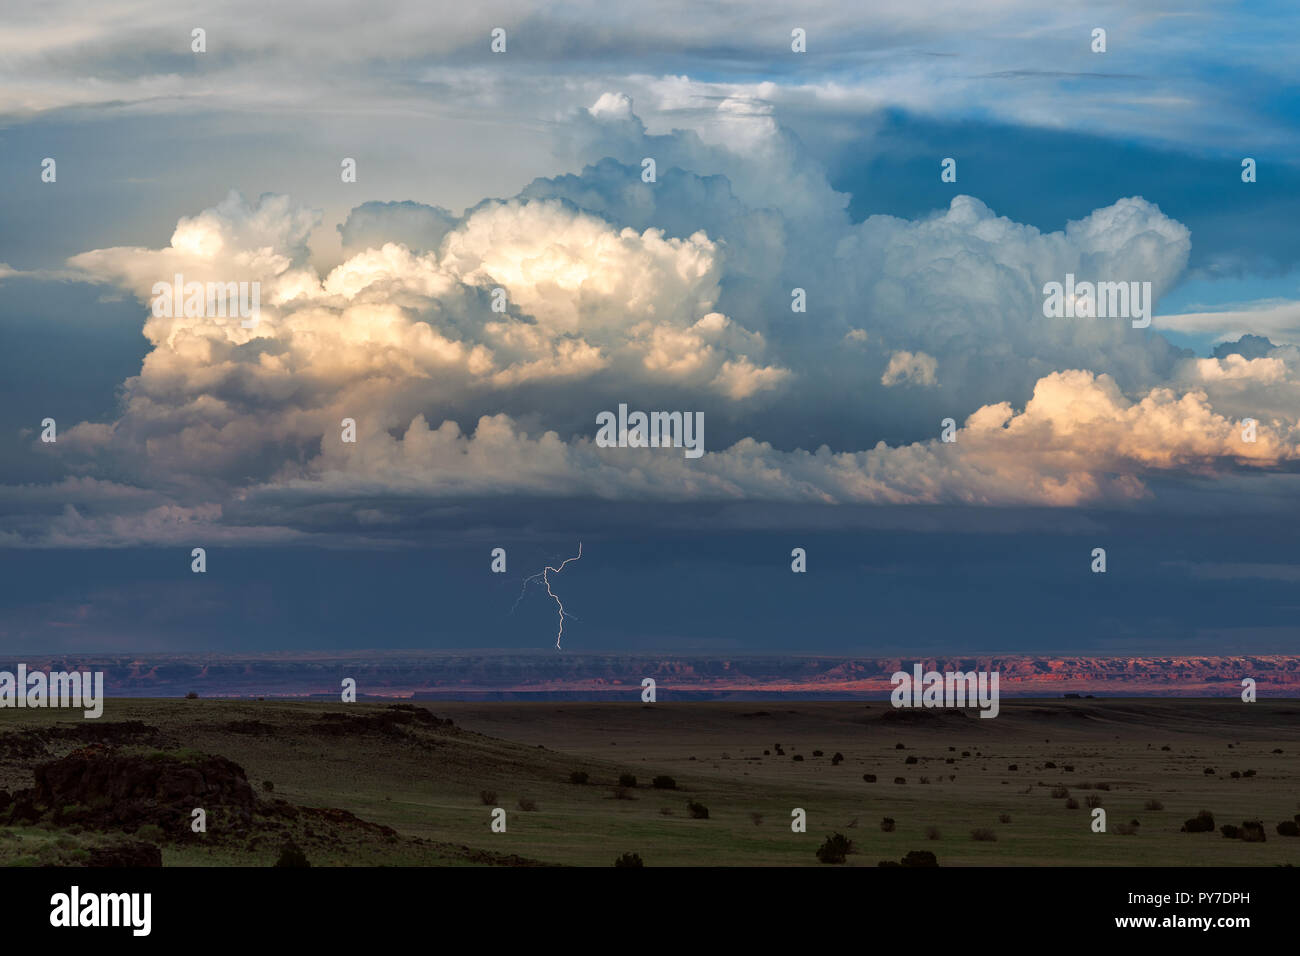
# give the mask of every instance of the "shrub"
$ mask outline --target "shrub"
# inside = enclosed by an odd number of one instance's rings
[[[480,793],[481,802],[485,805],[491,806],[497,804],[497,792],[490,790],[482,790]]]
[[[537,810],[538,808],[536,801],[528,797],[520,797],[517,805],[519,810],[527,812],[532,812]]]
[[[1056,769],[1056,764],[1051,761],[1047,761],[1044,766],[1048,769]]]
[[[929,851],[910,851],[904,857],[901,862],[901,866],[908,867],[938,867],[936,855]]]
[[[1300,836],[1300,825],[1292,821],[1284,821],[1277,824],[1276,831],[1279,835],[1293,837]]]
[[[198,692],[190,691],[185,695],[185,699],[189,699],[190,700],[199,698]]]
[[[310,863],[301,848],[290,838],[283,845],[279,856],[274,867],[310,867]]]
[[[901,776],[894,778],[894,784],[905,785],[906,783],[906,778]]]
[[[1008,767],[1008,771],[1018,771],[1018,764],[1009,764]]]
[[[895,828],[895,820],[892,818],[886,817],[882,819],[880,827],[883,832],[894,832]]]
[[[1111,787],[1109,783],[1095,783],[1095,789],[1103,791],[1110,791]]]
[[[797,754],[792,757],[792,761],[800,762],[804,761],[804,756]]]
[[[895,749],[900,750],[906,749],[905,748],[904,744],[900,742],[901,743],[896,743],[895,748]]]
[[[262,787],[265,792],[270,792],[274,791],[274,785],[273,781],[269,780],[263,780]]]
[[[1201,810],[1196,817],[1187,820],[1182,827],[1180,832],[1194,833],[1201,832],[1212,832],[1215,828],[1214,819],[1212,813],[1206,810]]]
[[[816,758],[824,756],[824,752],[820,750],[814,750],[811,755]]]
[[[1240,835],[1240,839],[1246,842],[1266,842],[1266,835],[1262,821],[1244,821],[1241,826]]]
[[[1170,751],[1171,747],[1167,745],[1165,745],[1160,748],[1163,751]]]
[[[864,773],[862,778],[865,782],[872,783],[876,782],[877,778],[875,774]]]
[[[1229,776],[1233,779],[1240,779],[1242,774],[1238,771],[1231,771]]]
[[[910,755],[905,758],[905,765],[913,765],[918,763],[918,759],[915,755]]]
[[[762,824],[764,817],[763,813],[751,812],[750,817],[753,823],[757,826]]]
[[[587,772],[579,771],[572,771],[569,778],[571,784],[578,785],[584,785],[588,783],[589,779],[589,775]]]
[[[964,757],[969,757],[971,756],[971,752],[969,751],[962,751],[961,756]]]
[[[1119,835],[1131,836],[1137,834],[1139,827],[1133,823],[1127,824],[1115,824],[1114,832]]]
[[[675,790],[677,787],[675,780],[671,776],[663,775],[653,777],[652,786],[657,789],[664,789]]]
[[[1256,770],[1246,770],[1243,774],[1244,777],[1252,777],[1256,776]]]
[[[624,853],[614,861],[614,867],[643,867],[644,865],[641,857],[635,853]]]
[[[626,773],[620,775],[618,781],[619,786],[631,789],[635,788],[637,785],[637,779],[634,774]]]
[[[687,806],[691,816],[694,819],[709,819],[709,809],[704,805],[694,801],[690,801]]]
[[[835,833],[827,838],[823,844],[816,851],[817,858],[820,862],[830,864],[839,864],[844,863],[848,854],[854,852],[852,841],[839,833]]]
[[[1072,773],[1074,770],[1074,765],[1064,765],[1065,772]]]
[[[940,832],[937,827],[930,826],[926,828],[925,833],[927,839],[933,841],[940,839]]]
[[[1226,838],[1231,839],[1235,839],[1239,838],[1240,834],[1239,828],[1233,825],[1225,824],[1220,827],[1221,834]]]
[[[971,831],[971,836],[972,840],[983,842],[995,842],[997,837],[994,831],[988,828],[976,828]]]
[[[1161,801],[1153,799],[1146,801],[1143,808],[1150,811],[1161,811],[1165,808]]]
[[[1071,797],[1066,800],[1065,807],[1068,809],[1078,809],[1080,805],[1076,799]]]
[[[831,758],[832,765],[837,765],[845,759],[842,753],[837,751]]]
[[[1051,791],[1051,797],[1055,799],[1062,799],[1069,796],[1069,792],[1067,788],[1063,787],[1054,787]]]
[[[1087,807],[1091,809],[1103,806],[1102,805],[1102,798],[1094,794],[1087,797],[1085,802]]]
[[[620,786],[613,788],[612,794],[615,800],[635,800],[636,798],[628,788]]]
[[[1206,775],[1214,775],[1216,771],[1212,768],[1208,767],[1203,769],[1203,773]]]
[[[946,758],[945,761],[946,764],[954,764],[955,762],[955,758]]]
[[[1009,824],[1013,821],[1010,815],[1005,813],[999,814],[999,822],[1002,824]]]

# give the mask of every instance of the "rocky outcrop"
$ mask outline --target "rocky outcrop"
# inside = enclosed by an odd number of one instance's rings
[[[160,827],[173,838],[180,839],[189,834],[192,809],[203,808],[210,817],[220,814],[228,827],[248,826],[256,806],[256,796],[241,767],[226,758],[206,755],[186,758],[161,753],[150,756],[79,752],[34,767],[35,787],[15,792],[3,817],[10,824],[50,821],[60,825],[75,823],[94,829],[133,829],[150,823]]]
[[[156,845],[147,842],[135,841],[115,844],[104,847],[94,847],[89,850],[90,857],[85,866],[92,867],[112,867],[116,868],[127,867],[162,867],[161,849]]]

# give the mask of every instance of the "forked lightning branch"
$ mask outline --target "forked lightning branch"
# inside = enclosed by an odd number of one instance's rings
[[[512,612],[524,598],[529,584],[534,581],[540,579],[545,585],[548,595],[555,601],[558,611],[558,626],[556,642],[556,650],[562,650],[561,644],[566,616],[575,617],[566,612],[562,602],[557,594],[552,590],[549,573],[561,573],[569,563],[579,560],[582,555],[582,543],[579,542],[577,555],[566,559],[557,567],[546,566],[542,571],[529,576],[524,579],[520,595],[512,608]]]

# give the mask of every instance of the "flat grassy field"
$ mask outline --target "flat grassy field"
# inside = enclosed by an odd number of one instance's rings
[[[623,852],[636,852],[647,865],[819,865],[815,851],[832,832],[854,841],[846,866],[874,866],[918,849],[932,851],[941,866],[1002,865],[1196,866],[1300,864],[1300,838],[1277,835],[1276,826],[1300,813],[1300,701],[1060,699],[1004,702],[995,720],[951,711],[896,711],[885,702],[609,703],[416,703],[454,725],[388,721],[392,705],[219,700],[111,700],[98,722],[47,710],[0,712],[0,787],[13,792],[33,785],[32,766],[90,745],[99,753],[221,755],[242,766],[260,801],[283,800],[296,807],[335,808],[356,815],[309,814],[269,829],[224,830],[217,812],[207,834],[178,841],[155,826],[134,835],[161,845],[165,865],[270,865],[286,834],[298,840],[313,865],[503,865],[529,863],[608,866]],[[76,863],[91,847],[119,837],[106,829],[42,822],[0,828],[0,863]],[[1222,837],[1217,826],[1261,819],[1268,839],[1260,844]],[[1181,833],[1181,824],[1204,808],[1215,816],[1215,832]],[[1090,797],[1107,812],[1108,833],[1091,832]],[[492,833],[489,816],[496,805],[506,809],[506,833]],[[807,833],[791,832],[791,811],[806,811]],[[652,787],[655,776],[671,776],[675,790]],[[707,807],[708,819],[692,818],[691,803]],[[626,773],[636,776],[635,787],[618,787]]]

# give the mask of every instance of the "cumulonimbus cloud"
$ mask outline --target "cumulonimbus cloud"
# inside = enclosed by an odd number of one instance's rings
[[[148,305],[157,282],[259,282],[262,312],[254,328],[229,317],[149,314],[143,325],[150,347],[139,374],[127,381],[118,418],[64,428],[53,451],[80,474],[113,478],[163,497],[121,519],[64,511],[44,530],[24,529],[17,543],[165,539],[186,522],[223,523],[222,503],[282,493],[350,498],[367,510],[386,497],[586,496],[616,500],[760,500],[888,505],[914,503],[1075,505],[1148,496],[1147,475],[1172,471],[1206,476],[1281,465],[1297,457],[1297,358],[1293,348],[1263,357],[1195,360],[1124,321],[1045,319],[1041,286],[1067,274],[1169,287],[1188,261],[1188,230],[1139,198],[1122,199],[1053,234],[1012,222],[965,195],[934,215],[914,222],[881,215],[853,224],[823,177],[802,174],[779,127],[761,125],[743,160],[743,198],[721,174],[696,175],[679,164],[725,167],[730,153],[687,134],[651,138],[622,99],[604,99],[575,121],[585,134],[632,155],[653,143],[676,161],[653,186],[617,157],[571,177],[535,181],[515,199],[484,201],[460,217],[414,203],[363,205],[343,224],[344,260],[323,276],[308,264],[307,238],[320,218],[279,195],[248,202],[238,195],[180,222],[166,248],[114,247],[80,254],[68,265],[95,281],[117,284]],[[592,440],[595,414],[630,400],[639,407],[706,411],[708,455],[695,461],[672,449],[598,448]],[[913,440],[890,446],[869,437],[884,422],[918,414],[929,423]],[[759,204],[763,175],[795,196],[790,207]],[[802,443],[828,423],[861,441]],[[938,438],[942,416],[962,422],[952,442]],[[791,310],[793,288],[805,291],[807,310]],[[356,442],[340,439],[343,420],[355,421]],[[1253,440],[1243,439],[1243,417],[1257,420]]]

